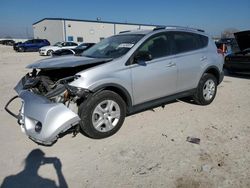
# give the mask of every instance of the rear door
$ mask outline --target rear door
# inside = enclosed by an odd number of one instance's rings
[[[133,91],[134,105],[138,104],[163,97],[171,94],[175,93],[176,89],[177,73],[177,68],[175,64],[175,60],[171,56],[172,52],[171,51],[171,40],[167,33],[160,33],[162,34],[157,34],[151,37],[142,44],[137,51],[147,51],[152,55],[153,59],[150,61],[135,63],[131,66],[132,79]]]
[[[200,71],[201,71],[203,66],[207,64],[207,53],[206,47],[208,43],[208,38],[205,36],[193,33],[187,32],[172,32],[175,57],[175,62],[177,66],[178,70],[177,87],[177,92],[180,92],[196,88],[199,81]]]

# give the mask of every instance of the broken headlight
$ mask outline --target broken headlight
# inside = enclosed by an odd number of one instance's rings
[[[90,91],[86,89],[73,86],[69,85],[65,85],[66,88],[68,92],[67,94],[71,96],[76,96],[80,98],[85,97],[90,93]]]

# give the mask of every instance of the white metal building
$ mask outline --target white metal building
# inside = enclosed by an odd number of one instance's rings
[[[33,24],[34,38],[46,39],[50,41],[51,44],[61,41],[71,41],[79,43],[86,42],[94,43],[98,42],[104,38],[117,34],[122,31],[130,30],[149,29],[154,29],[157,25],[146,24],[126,23],[113,22],[101,21],[81,20],[75,19],[53,18],[45,18]]]

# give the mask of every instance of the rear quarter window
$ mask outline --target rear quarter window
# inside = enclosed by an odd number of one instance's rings
[[[198,36],[200,40],[199,44],[199,48],[203,48],[207,46],[208,44],[208,37],[206,36],[200,35],[196,35]]]

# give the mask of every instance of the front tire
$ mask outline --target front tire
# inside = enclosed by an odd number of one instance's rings
[[[18,52],[25,52],[25,49],[23,47],[19,47],[18,50]]]
[[[48,56],[52,56],[53,52],[53,50],[48,50],[47,55]]]
[[[204,73],[200,81],[197,88],[194,97],[193,97],[195,102],[200,105],[209,105],[214,99],[216,95],[217,91],[217,80],[214,75],[208,73]]]
[[[116,93],[108,90],[104,90],[94,94],[88,97],[79,107],[79,115],[81,119],[80,124],[81,129],[90,137],[95,139],[99,139],[108,137],[116,133],[121,127],[124,121],[126,114],[126,107],[125,103],[121,97]]]

